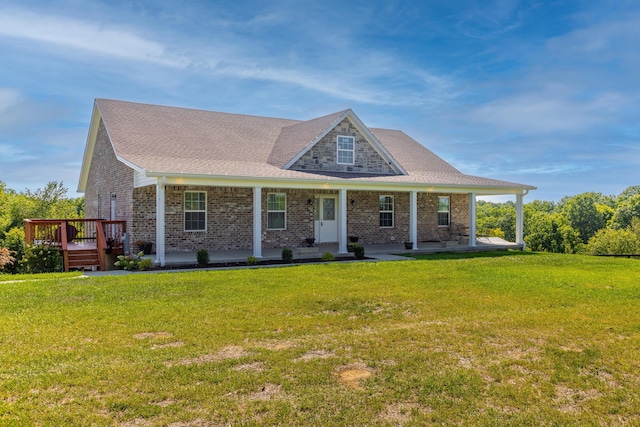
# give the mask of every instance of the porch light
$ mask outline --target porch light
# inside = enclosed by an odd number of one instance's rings
[[[354,206],[355,206],[355,200],[353,199],[351,199],[351,205]]]

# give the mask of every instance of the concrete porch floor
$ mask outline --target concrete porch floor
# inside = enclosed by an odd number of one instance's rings
[[[382,260],[402,259],[397,255],[410,253],[414,254],[425,253],[454,252],[487,251],[514,249],[522,249],[522,245],[510,242],[494,237],[483,237],[477,239],[477,245],[473,247],[463,244],[456,244],[445,247],[439,242],[419,242],[417,250],[406,250],[403,243],[389,244],[365,244],[365,257]],[[243,262],[253,254],[252,250],[236,250],[234,251],[209,251],[210,263],[222,263]],[[178,266],[195,265],[197,261],[196,252],[173,252],[165,254],[165,262],[167,266]],[[324,252],[329,252],[337,256],[346,256],[338,253],[338,243],[333,244],[317,244],[317,253],[307,253],[301,254],[297,252],[296,248],[292,248],[294,259],[307,259],[320,258]],[[261,260],[280,260],[282,248],[263,248]],[[155,260],[155,253],[142,257]]]

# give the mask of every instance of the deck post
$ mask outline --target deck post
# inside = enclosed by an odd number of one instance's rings
[[[347,190],[343,188],[339,190],[339,211],[338,234],[338,254],[348,254],[347,247]]]
[[[158,179],[156,186],[156,258],[155,263],[163,267],[165,266],[165,190],[166,176]]]
[[[468,241],[469,246],[474,247],[476,246],[476,223],[477,219],[476,208],[476,194],[477,193],[473,192],[469,194],[469,243]]]
[[[417,191],[411,191],[410,196],[410,240],[413,244],[412,249],[417,251],[418,247],[417,222]]]
[[[254,187],[253,190],[253,256],[256,258],[262,258],[262,187]]]

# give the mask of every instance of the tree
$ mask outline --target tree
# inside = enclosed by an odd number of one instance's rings
[[[636,218],[640,218],[640,194],[636,194],[622,200],[618,205],[612,217],[611,222],[612,228],[622,229],[630,227],[633,219]]]
[[[609,206],[610,199],[606,198],[601,193],[590,192],[584,193],[568,198],[563,198],[561,203],[560,212],[568,221],[570,226],[579,232],[581,239],[585,244],[597,232],[606,226],[613,214],[613,210]]]
[[[534,212],[529,220],[528,228],[529,232],[524,238],[526,244],[528,249],[534,251],[561,253],[575,253],[580,250],[582,243],[578,232],[572,228],[564,217],[558,214],[548,214],[544,212]]]
[[[590,239],[585,252],[592,254],[640,254],[640,235],[630,228],[622,229],[605,228],[599,231]]]

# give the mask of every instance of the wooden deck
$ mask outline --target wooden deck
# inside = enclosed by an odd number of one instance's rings
[[[64,262],[64,270],[78,269],[93,270],[98,269],[105,270],[107,266],[107,254],[119,254],[124,252],[124,242],[126,234],[126,221],[110,221],[99,219],[26,219],[25,224],[25,240],[27,244],[47,244],[58,247],[62,250]]]

